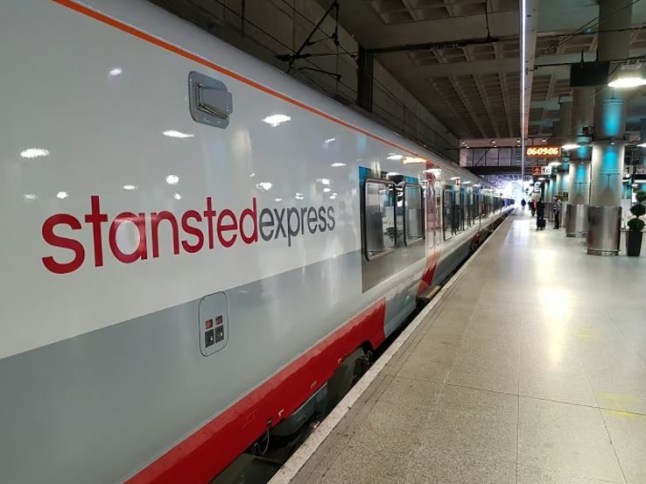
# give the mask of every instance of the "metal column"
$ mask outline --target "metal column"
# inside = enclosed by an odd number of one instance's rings
[[[567,194],[569,191],[569,162],[570,158],[568,152],[563,151],[560,161],[560,165],[556,166],[554,170],[556,175],[555,186],[553,191],[552,206],[555,202],[555,198],[561,194]],[[561,102],[559,108],[560,144],[569,143],[572,136],[573,103],[570,101],[568,102]],[[564,222],[567,213],[567,206],[562,202],[561,217],[561,221]],[[560,224],[564,227],[564,223]]]
[[[621,214],[621,196],[625,145],[624,138],[626,118],[625,94],[617,90],[604,86],[597,88],[594,112],[594,139],[592,149],[592,181],[588,214],[587,253],[595,255],[617,255],[619,251]],[[631,21],[632,17],[632,0],[600,0],[598,56],[599,60],[621,59],[628,57]]]
[[[573,134],[572,142],[578,144],[579,148],[570,151],[570,187],[566,214],[564,221],[567,237],[583,237],[587,232],[588,225],[587,220],[590,190],[591,160],[592,148],[589,143],[588,130],[592,127],[595,93],[595,88],[579,87],[573,90],[572,134]]]
[[[374,56],[373,52],[359,46],[358,55],[357,95],[357,104],[364,109],[372,113],[373,105],[374,64]]]

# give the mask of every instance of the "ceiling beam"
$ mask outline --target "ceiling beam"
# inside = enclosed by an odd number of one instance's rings
[[[403,69],[415,69],[417,74],[429,78],[444,77],[476,74],[487,74],[513,72],[519,72],[519,57],[501,58],[478,61],[446,63],[423,65],[412,64],[409,56],[401,52],[379,56],[379,61],[390,69],[396,69],[398,72]],[[540,69],[541,73],[551,71],[565,72],[569,77],[569,65],[579,62],[582,58],[580,53],[567,54],[545,55],[536,58],[535,69]],[[646,48],[639,48],[630,50],[630,57],[646,55]],[[586,53],[583,58],[587,62],[594,61],[597,56],[593,53]]]
[[[479,38],[473,38],[439,42],[430,42],[411,44],[402,44],[376,48],[368,49],[374,54],[386,54],[398,52],[407,52],[425,50],[439,50],[448,48],[463,47],[471,45],[476,45],[496,43],[502,40],[515,40],[515,37],[508,37],[504,39],[496,37],[481,37]]]
[[[486,18],[484,14],[419,21],[385,24],[369,3],[370,2],[356,1],[344,1],[340,10],[340,22],[348,31],[354,33],[365,48],[374,49],[393,45],[393,38],[397,44],[418,44],[422,38],[429,42],[437,42],[458,41],[464,38],[464,33],[468,32],[477,37],[487,37]],[[489,22],[492,35],[503,37],[518,36],[519,31],[518,20],[518,9],[507,11],[489,13]]]
[[[481,79],[477,75],[473,75],[472,77],[477,89],[482,103],[484,107],[490,122],[491,126],[496,138],[502,137],[497,123],[495,117],[493,114],[491,106],[491,100],[487,95],[482,85]],[[472,59],[468,52],[465,52],[465,57],[468,61]]]

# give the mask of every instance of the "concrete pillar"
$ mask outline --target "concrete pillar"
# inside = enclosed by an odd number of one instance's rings
[[[558,170],[556,177],[556,193],[560,193],[569,192],[569,172],[564,170]]]
[[[569,171],[570,175],[570,179],[569,204],[575,205],[579,204],[584,205],[589,205],[590,178],[591,168],[590,162],[571,162]]]
[[[590,204],[588,215],[589,228],[587,236],[588,254],[599,255],[617,255],[619,250],[619,229],[621,221],[621,199],[625,144],[624,139],[626,116],[626,96],[624,92],[604,86],[597,87],[594,111],[594,137],[592,149],[592,158]],[[628,58],[629,51],[630,31],[632,15],[632,0],[599,0],[599,26],[598,59],[602,61]]]
[[[571,129],[572,129],[573,109],[573,102],[561,102],[559,106],[559,121],[560,135],[562,139],[562,143],[560,144],[565,144],[569,139],[572,134]]]
[[[595,87],[578,87],[573,89],[573,108],[571,124],[572,142],[581,145],[576,149],[570,151],[569,177],[570,185],[568,200],[563,216],[566,236],[571,237],[584,237],[587,231],[587,216],[589,203],[592,148],[589,137],[584,135],[584,131],[592,127],[594,112]]]
[[[640,144],[646,144],[646,119],[641,119],[640,126]],[[640,158],[640,165],[646,165],[646,146],[639,148]]]
[[[590,205],[595,206],[599,206],[616,207],[620,205],[623,173],[623,160],[625,148],[625,144],[621,142],[604,141],[606,142],[595,142],[592,153],[592,183],[590,197]]]
[[[552,208],[555,201],[556,196],[569,192],[569,152],[563,151],[561,157],[559,166],[553,167],[556,174],[556,181],[551,202],[550,208]],[[572,142],[573,134],[572,128],[573,110],[573,102],[561,102],[559,108],[559,118],[561,141],[561,145]],[[561,226],[566,225],[563,223],[567,210],[567,206],[563,201],[561,213],[562,221]]]
[[[571,123],[571,134],[573,135],[572,142],[581,145],[578,149],[570,150],[570,156],[571,162],[590,162],[592,146],[589,143],[589,137],[584,135],[584,130],[593,126],[595,98],[596,92],[594,87],[578,87],[573,89],[573,105]]]
[[[359,45],[358,58],[357,62],[358,66],[357,85],[357,104],[364,109],[370,112],[373,110],[373,95],[374,73],[374,54],[368,50]]]

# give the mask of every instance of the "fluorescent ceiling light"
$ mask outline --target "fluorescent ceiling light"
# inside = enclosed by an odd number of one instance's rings
[[[418,157],[405,157],[403,161],[404,164],[415,163],[425,163],[426,161],[425,159]]]
[[[432,169],[428,169],[424,170],[424,173],[431,173],[438,177],[441,175],[442,169],[440,168],[430,168]]]
[[[641,147],[642,147],[646,148],[646,142],[642,143],[641,143],[636,146]]]
[[[179,181],[179,177],[176,175],[168,175],[166,178],[166,180],[167,184],[172,185],[174,185],[178,183]]]
[[[400,174],[397,172],[388,172],[386,175],[387,177],[396,176]]]
[[[123,185],[122,189],[130,191],[131,190],[136,190],[138,186],[130,184],[125,184],[127,185]]]
[[[282,200],[282,198],[275,198],[274,201],[279,202],[283,201]]]
[[[168,137],[181,139],[190,138],[194,137],[194,134],[190,134],[181,132],[176,130],[167,130],[162,133],[163,135]]]
[[[272,127],[276,127],[283,123],[288,121],[292,118],[288,116],[283,114],[276,114],[265,117],[262,121],[272,126]]]
[[[332,138],[325,140],[324,143],[327,144],[331,143],[332,142],[336,141],[336,138]]]
[[[320,180],[323,185],[330,185],[330,180],[326,178],[323,178]]]
[[[465,181],[462,183],[466,185],[467,184],[471,184],[472,182],[468,180],[466,181]]]
[[[403,155],[397,154],[390,154],[387,158],[387,160],[397,161],[403,159],[404,157]]]
[[[35,158],[48,156],[50,153],[47,149],[39,148],[30,148],[25,150],[20,153],[20,156],[27,159],[31,159]]]
[[[461,178],[458,176],[453,176],[455,177],[451,177],[450,180],[457,180]]]
[[[561,165],[561,162],[557,161],[553,161],[548,164],[551,166],[557,166]]]
[[[261,182],[257,184],[256,183],[256,187],[259,191],[263,191],[265,192],[271,190],[271,189],[273,185],[271,182]]]
[[[567,143],[562,146],[562,149],[567,150],[571,150],[579,148],[580,146],[579,144],[571,143]]]
[[[336,162],[331,164],[332,167],[342,167],[347,165],[345,163],[337,162]]]
[[[324,189],[323,187],[323,192],[327,193],[330,192],[331,192],[331,188],[327,187],[325,187]]]
[[[182,196],[178,193],[174,193],[173,196],[176,200],[181,200],[182,198]]]
[[[118,67],[117,67],[115,68],[114,68],[109,71],[109,75],[113,77],[120,75],[123,71],[123,69]]]
[[[63,191],[61,191],[57,193],[56,197],[59,199],[64,199],[68,197],[69,196],[67,192]]]
[[[610,80],[608,84],[609,87],[618,88],[631,88],[646,85],[646,76],[641,64],[622,64],[610,76]]]

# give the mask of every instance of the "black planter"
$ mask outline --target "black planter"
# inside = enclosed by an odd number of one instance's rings
[[[641,249],[643,235],[641,231],[626,231],[626,246],[627,256],[639,257]]]

